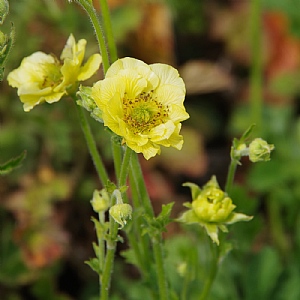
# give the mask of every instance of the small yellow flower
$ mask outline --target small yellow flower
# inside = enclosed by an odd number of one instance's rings
[[[181,150],[183,143],[183,137],[179,134],[181,127],[181,122],[189,118],[188,114],[185,110],[183,104],[185,96],[185,86],[176,69],[170,66],[163,64],[156,64],[148,65],[141,61],[136,59],[127,57],[116,61],[109,69],[104,80],[99,81],[93,86],[91,95],[102,112],[103,124],[108,127],[115,133],[123,138],[123,142],[134,151],[138,153],[143,153],[144,157],[148,159],[160,153],[160,146],[170,147],[171,146]]]
[[[206,232],[215,243],[219,245],[218,233],[219,229],[224,232],[228,232],[226,225],[241,221],[249,221],[253,217],[238,213],[233,212],[236,206],[232,203],[232,199],[228,197],[226,193],[221,190],[214,175],[209,182],[204,186],[202,190],[196,184],[190,183],[183,184],[186,186],[190,187],[193,199],[192,203],[185,203],[185,207],[191,208],[182,214],[178,221],[188,224],[198,223],[200,225],[205,228]]]
[[[66,95],[76,82],[85,80],[89,78],[96,72],[100,65],[102,60],[101,56],[97,54],[92,55],[82,67],[85,52],[86,40],[82,39],[76,43],[75,39],[71,33],[59,59],[52,55],[49,55],[42,52],[36,52],[29,56],[23,59],[19,68],[12,71],[8,76],[8,83],[13,87],[18,88],[18,94],[21,100],[24,104],[24,110],[29,111],[36,105],[45,101],[51,103],[59,101],[63,95]]]

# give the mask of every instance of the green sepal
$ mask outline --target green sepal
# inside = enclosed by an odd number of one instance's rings
[[[102,112],[97,105],[91,95],[92,93],[92,88],[90,87],[80,86],[78,91],[77,94],[81,99],[77,99],[76,103],[84,108],[88,111],[90,112],[91,117],[92,117],[97,121],[103,123]]]
[[[102,271],[100,268],[100,263],[98,258],[92,258],[87,261],[85,261],[85,264],[89,265],[93,271],[94,271],[98,274],[101,275]]]
[[[13,170],[21,166],[22,163],[26,156],[27,152],[25,149],[20,155],[16,157],[11,159],[3,164],[0,165],[0,175],[4,175],[9,173]]]
[[[182,184],[182,186],[185,186],[190,188],[192,196],[192,199],[196,199],[200,194],[201,192],[201,188],[197,185],[193,183],[189,182],[185,182],[187,183]]]

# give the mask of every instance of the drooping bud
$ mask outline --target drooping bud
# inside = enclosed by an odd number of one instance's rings
[[[269,144],[264,140],[260,138],[256,138],[250,143],[249,148],[249,160],[253,162],[266,161],[270,160],[270,156],[271,152],[274,148],[274,145],[270,144]]]
[[[110,208],[109,213],[117,223],[121,225],[120,229],[124,227],[127,223],[127,220],[132,218],[132,208],[129,204],[123,203],[120,204],[116,204]]]

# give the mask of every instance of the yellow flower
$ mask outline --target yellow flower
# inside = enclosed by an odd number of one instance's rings
[[[49,55],[42,52],[36,52],[22,60],[20,67],[12,71],[8,76],[8,83],[13,87],[18,88],[18,94],[21,100],[24,104],[24,110],[28,111],[38,104],[44,102],[51,103],[59,101],[63,95],[67,94],[77,81],[82,81],[88,79],[96,72],[100,65],[102,60],[101,56],[97,54],[92,55],[82,67],[85,52],[86,40],[80,39],[77,44],[72,34],[71,34],[60,56],[60,60],[53,55]]]
[[[123,142],[134,151],[138,153],[143,153],[144,157],[148,159],[160,153],[160,146],[170,147],[171,146],[181,150],[183,143],[183,137],[179,134],[181,127],[181,122],[189,118],[188,114],[185,110],[183,104],[185,96],[185,86],[176,69],[170,66],[163,64],[156,64],[148,65],[141,61],[136,59],[127,57],[127,58],[120,59],[113,63],[107,72],[105,79],[97,82],[92,89],[92,97],[102,112],[103,124],[108,127],[115,133],[123,138]]]

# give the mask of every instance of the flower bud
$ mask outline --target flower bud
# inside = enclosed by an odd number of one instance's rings
[[[250,143],[249,148],[249,160],[253,162],[266,161],[270,160],[270,154],[273,149],[274,149],[274,145],[270,144],[267,143],[267,142],[260,138],[256,138]]]
[[[95,190],[93,194],[93,198],[91,201],[92,206],[94,211],[98,213],[103,212],[104,212],[109,208],[110,202],[110,198],[108,192],[104,189],[100,190],[102,191]]]
[[[192,202],[192,208],[199,219],[206,222],[217,222],[215,223],[225,222],[236,206],[232,204],[232,200],[228,197],[226,197],[223,191],[217,188],[208,188],[207,190],[202,192],[200,196]]]
[[[215,176],[211,176],[213,177],[204,185],[202,191],[196,184],[190,183],[183,184],[191,189],[192,197],[192,202],[183,204],[188,208],[181,216],[178,221],[188,224],[193,224],[197,223],[204,228],[214,243],[219,244],[218,231],[228,232],[226,225],[232,224],[241,221],[248,221],[252,219],[252,217],[239,213],[234,212],[235,206],[225,192],[221,190]]]
[[[122,204],[116,204],[110,208],[109,213],[117,223],[121,225],[120,229],[124,227],[126,224],[128,219],[131,219],[132,213],[132,207],[128,204],[120,203]]]

